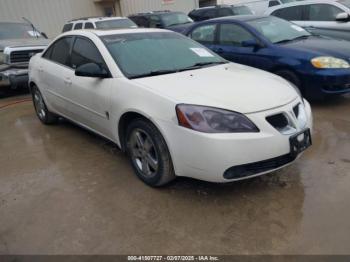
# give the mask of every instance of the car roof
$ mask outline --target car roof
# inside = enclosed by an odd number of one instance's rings
[[[254,20],[267,17],[266,15],[239,15],[235,16],[228,16],[216,18],[208,20],[206,21],[242,21],[242,22]]]
[[[269,14],[276,10],[281,9],[288,7],[299,6],[311,4],[328,3],[337,3],[341,4],[342,3],[337,0],[307,0],[303,1],[298,1],[284,4],[273,7],[268,8],[266,12],[264,13]]]
[[[82,18],[74,19],[68,22],[68,23],[72,23],[87,22],[94,22],[105,21],[114,20],[118,20],[129,19],[126,17],[85,17],[87,18]]]
[[[112,30],[108,29],[104,30],[98,29],[91,29],[77,30],[69,31],[63,34],[63,35],[68,36],[73,35],[86,35],[93,34],[99,36],[116,35],[120,34],[120,35],[124,34],[141,33],[146,33],[165,32],[169,32],[176,33],[174,32],[169,30],[152,28],[135,28],[131,29],[116,29]]]
[[[129,15],[129,17],[143,16],[156,15],[170,14],[173,13],[183,13],[179,11],[174,11],[164,10],[162,11],[154,11],[139,13],[137,13]]]

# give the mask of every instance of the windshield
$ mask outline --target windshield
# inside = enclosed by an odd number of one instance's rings
[[[290,3],[298,1],[296,0],[280,0],[282,4]]]
[[[18,23],[0,23],[0,40],[11,39],[19,39],[34,38],[38,37],[42,38],[41,34],[37,31],[33,31],[33,29],[30,25]]]
[[[99,29],[111,29],[128,28],[136,28],[137,26],[134,22],[129,19],[112,19],[114,20],[109,20],[96,22],[96,28]]]
[[[157,72],[163,72],[170,73],[178,71],[185,70],[199,64],[222,63],[227,63],[224,59],[215,54],[198,43],[190,39],[176,33],[164,32],[157,32],[153,33],[137,33],[118,35],[111,35],[101,37],[114,59],[127,78],[135,78],[150,74]]]
[[[165,27],[182,24],[189,23],[193,22],[193,20],[186,15],[182,13],[167,13],[169,14],[164,14],[161,16],[162,18],[163,23]]]
[[[350,8],[350,0],[339,0],[338,2],[349,8]]]
[[[310,36],[311,34],[299,26],[296,25],[285,20],[270,16],[271,17],[266,17],[254,20],[248,21],[247,23],[254,27],[258,31],[266,38],[273,43],[275,43],[292,40],[298,38]]]
[[[233,7],[233,11],[235,15],[250,15],[254,13],[246,6],[235,6],[237,7]]]

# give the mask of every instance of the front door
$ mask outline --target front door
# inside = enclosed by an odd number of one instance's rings
[[[73,119],[74,120],[88,127],[93,129],[103,135],[109,137],[111,136],[111,128],[109,119],[110,103],[110,99],[109,101],[112,85],[112,78],[106,78],[80,77],[75,75],[70,80],[69,96],[71,105],[70,106],[70,114]],[[71,65],[74,70],[80,66],[89,63],[95,63],[104,67],[107,68],[101,54],[91,40],[81,37],[77,37],[74,42],[71,55]]]

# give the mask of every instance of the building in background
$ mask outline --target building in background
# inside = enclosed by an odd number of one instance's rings
[[[0,0],[0,21],[4,21],[23,22],[22,17],[25,17],[32,21],[39,30],[46,33],[50,38],[57,36],[61,31],[64,24],[69,20],[82,17],[97,16],[126,16],[133,13],[144,12],[159,10],[164,10],[181,11],[187,13],[199,6],[198,0]]]

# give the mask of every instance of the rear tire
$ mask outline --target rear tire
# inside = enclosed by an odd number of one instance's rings
[[[146,184],[153,187],[159,187],[164,185],[175,179],[175,175],[170,154],[164,138],[155,126],[147,120],[139,118],[133,121],[128,125],[126,133],[126,149],[132,166],[137,176]]]
[[[56,124],[58,120],[58,116],[56,114],[52,113],[48,110],[41,93],[39,89],[35,86],[33,86],[31,90],[32,94],[33,102],[36,113],[37,116],[42,123],[46,125]]]

